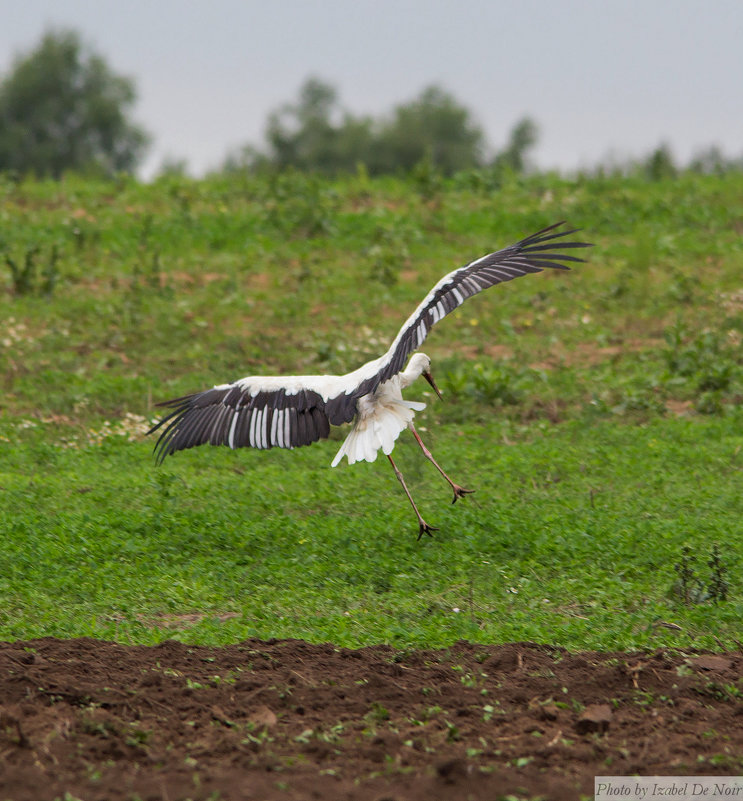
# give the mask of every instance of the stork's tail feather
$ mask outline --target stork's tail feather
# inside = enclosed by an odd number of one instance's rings
[[[399,435],[413,419],[415,411],[422,411],[425,407],[424,403],[404,400],[390,399],[385,404],[385,411],[390,413],[366,418],[359,418],[331,463],[332,468],[337,466],[345,455],[350,465],[358,461],[374,462],[380,449],[386,455],[390,454]]]

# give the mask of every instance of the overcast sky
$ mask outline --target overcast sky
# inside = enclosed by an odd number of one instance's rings
[[[494,149],[503,144],[512,126],[526,114],[536,119],[542,134],[534,158],[541,167],[577,168],[608,157],[640,156],[666,141],[679,159],[686,160],[698,149],[716,143],[730,156],[743,156],[743,0],[349,0],[0,0],[0,71],[6,72],[16,54],[32,49],[49,26],[75,28],[115,71],[135,78],[138,95],[135,117],[155,137],[143,173],[155,172],[165,158],[185,159],[194,175],[219,165],[228,151],[247,142],[260,145],[268,112],[295,98],[302,82],[312,74],[336,86],[343,105],[354,113],[380,114],[416,96],[428,84],[439,83],[472,111]]]

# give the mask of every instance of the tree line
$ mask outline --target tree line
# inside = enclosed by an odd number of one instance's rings
[[[527,116],[514,125],[504,146],[494,153],[470,111],[439,85],[431,85],[410,101],[399,104],[383,116],[354,115],[343,107],[335,87],[319,78],[309,78],[300,88],[296,100],[279,107],[268,116],[263,146],[246,145],[225,156],[221,171],[267,172],[291,168],[334,176],[363,168],[372,175],[410,171],[424,163],[444,176],[475,168],[520,174],[530,169],[529,155],[539,139],[537,124]],[[16,58],[8,73],[0,79],[0,173],[59,177],[68,170],[108,175],[134,171],[141,163],[152,137],[130,118],[137,94],[134,80],[115,73],[103,57],[89,48],[73,30],[50,30],[34,49]],[[680,169],[667,146],[661,145],[642,161],[597,166],[593,172],[642,171],[650,180],[674,176]],[[686,167],[701,172],[719,172],[743,168],[743,161],[727,159],[718,148],[709,147]],[[163,170],[186,171],[187,164],[171,161]]]
[[[256,171],[291,167],[302,170],[313,170],[329,175],[355,171],[361,164],[372,175],[408,171],[425,160],[445,175],[498,163],[520,173],[525,168],[528,152],[538,140],[535,122],[525,118],[514,127],[507,146],[494,157],[488,158],[485,136],[467,108],[438,85],[429,86],[410,102],[399,104],[388,114],[378,118],[354,115],[342,108],[336,89],[318,78],[310,78],[300,88],[296,102],[286,104],[269,115],[263,150],[248,145],[227,158],[224,165],[227,170],[244,169]]]

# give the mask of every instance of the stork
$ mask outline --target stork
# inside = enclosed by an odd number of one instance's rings
[[[471,492],[452,481],[425,446],[413,424],[414,413],[425,408],[425,404],[404,399],[401,392],[422,375],[441,399],[430,370],[431,359],[423,353],[415,353],[403,369],[407,357],[419,348],[433,326],[472,296],[487,288],[545,268],[570,269],[564,262],[585,262],[580,258],[560,251],[588,247],[590,243],[562,240],[579,229],[557,231],[565,223],[560,221],[508,247],[486,255],[443,276],[405,322],[385,354],[344,375],[272,376],[251,376],[157,404],[171,409],[148,433],[162,429],[154,448],[158,464],[174,452],[204,444],[267,449],[272,447],[291,448],[307,445],[329,436],[330,427],[355,422],[330,466],[336,467],[345,455],[350,463],[376,460],[379,449],[386,455],[416,515],[419,528],[418,539],[436,529],[425,522],[391,454],[398,436],[407,427],[426,456],[454,491],[452,503]]]

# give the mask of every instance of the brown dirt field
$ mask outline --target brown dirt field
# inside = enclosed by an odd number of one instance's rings
[[[445,650],[397,651],[384,645],[355,650],[299,641],[247,641],[219,649],[167,641],[155,647],[121,645],[89,639],[46,639],[0,644],[0,800],[81,799],[88,801],[279,799],[367,799],[377,801],[526,798],[575,799],[592,796],[594,775],[661,774],[740,775],[743,750],[743,704],[740,691],[743,654],[708,655],[663,651],[651,653],[570,653],[558,648],[525,643],[490,646],[458,643]]]

